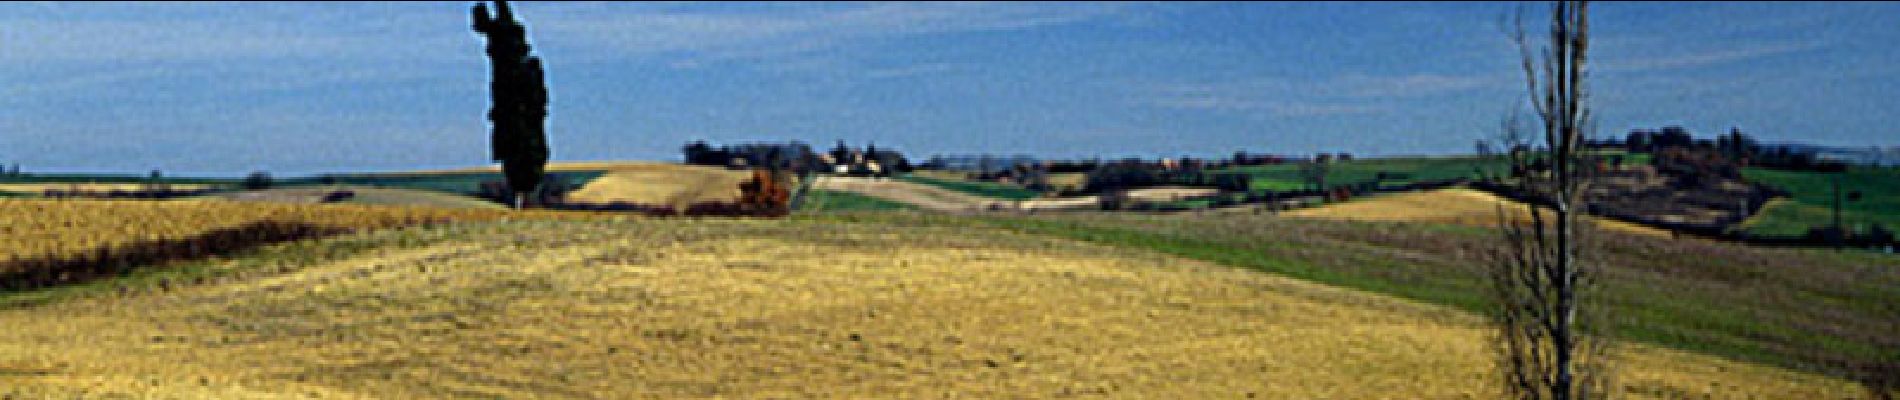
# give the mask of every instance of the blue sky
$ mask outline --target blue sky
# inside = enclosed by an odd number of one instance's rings
[[[1525,97],[1516,54],[1501,25],[1520,3],[637,3],[516,3],[547,69],[551,95],[550,133],[555,160],[643,159],[676,161],[682,143],[802,140],[824,147],[839,139],[897,148],[913,154],[1024,153],[1049,157],[1227,155],[1236,150],[1290,154],[1345,151],[1361,156],[1465,153]],[[0,13],[0,163],[20,163],[27,171],[165,171],[175,174],[238,175],[255,169],[284,174],[473,166],[486,164],[487,64],[479,37],[469,31],[468,3],[104,3],[6,2]],[[1643,3],[1593,3],[1592,94],[1601,135],[1620,135],[1631,128],[1678,124],[1706,134],[1738,127],[1764,140],[1859,146],[1900,144],[1893,111],[1900,102],[1900,3]],[[1534,33],[1544,4],[1528,3]]]

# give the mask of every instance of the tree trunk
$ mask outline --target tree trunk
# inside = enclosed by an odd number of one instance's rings
[[[1520,191],[1546,200],[1527,205],[1531,215],[1528,226],[1519,225],[1499,212],[1507,245],[1501,249],[1491,272],[1494,297],[1499,303],[1494,316],[1500,334],[1499,338],[1508,386],[1514,397],[1529,399],[1564,399],[1603,397],[1608,386],[1600,368],[1601,338],[1585,336],[1585,329],[1597,326],[1579,322],[1587,265],[1581,261],[1578,212],[1587,208],[1581,196],[1586,187],[1580,141],[1590,118],[1583,85],[1587,47],[1587,3],[1563,1],[1553,5],[1549,46],[1537,61],[1520,22],[1514,37],[1522,53],[1522,65],[1534,109],[1541,120],[1549,171],[1526,169],[1518,176]],[[1516,125],[1506,122],[1505,137],[1516,136]],[[1519,154],[1513,150],[1510,158],[1518,165]],[[1543,209],[1554,215],[1547,222]]]

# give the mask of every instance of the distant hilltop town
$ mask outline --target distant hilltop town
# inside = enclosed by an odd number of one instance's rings
[[[880,149],[873,143],[861,148],[851,148],[841,139],[833,149],[821,153],[813,150],[810,145],[797,141],[786,143],[748,143],[715,147],[703,141],[693,141],[682,148],[685,164],[717,166],[740,169],[759,167],[785,170],[800,174],[815,172],[862,176],[889,176],[896,173],[909,172],[913,167],[903,153],[889,149]]]

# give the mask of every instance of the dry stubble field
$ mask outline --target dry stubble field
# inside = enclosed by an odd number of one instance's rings
[[[1497,226],[1499,215],[1498,205],[1506,205],[1504,211],[1517,220],[1528,220],[1530,214],[1521,203],[1478,190],[1463,188],[1451,188],[1434,190],[1381,195],[1335,204],[1289,211],[1281,214],[1289,217],[1373,221],[1443,223],[1482,227]],[[1669,231],[1632,223],[1598,218],[1589,218],[1600,227],[1618,232],[1659,237],[1670,237]]]
[[[159,240],[179,239],[219,229],[227,229],[264,221],[314,225],[318,227],[368,230],[446,221],[485,221],[515,219],[595,218],[595,214],[536,211],[523,212],[491,209],[462,209],[330,204],[233,203],[186,201],[0,199],[0,272],[5,272],[5,263],[21,259],[82,257],[106,249]]]
[[[0,192],[6,192],[38,194],[48,190],[65,191],[106,192],[115,190],[126,191],[140,191],[152,189],[153,185],[138,183],[9,183],[0,185]],[[201,190],[215,187],[214,185],[198,184],[165,184],[156,186],[179,191]]]
[[[621,163],[568,163],[557,166],[550,166],[550,170],[575,169],[594,169],[608,172],[568,195],[568,200],[591,203],[607,203],[622,201],[631,203],[668,205],[682,210],[692,203],[713,201],[730,202],[740,198],[740,183],[750,179],[750,172],[730,170],[718,167],[664,163],[625,162]]]
[[[0,311],[0,392],[18,397],[285,398],[545,397],[550,398],[812,397],[843,398],[953,395],[972,398],[1111,397],[1134,398],[1495,398],[1486,378],[1490,363],[1479,318],[1448,309],[1144,252],[978,229],[787,221],[649,220],[614,222],[514,222],[378,232],[328,239],[332,244],[383,244],[363,253],[280,265],[274,272],[163,291],[137,291]],[[1862,393],[1845,381],[1633,345],[1626,348],[1623,385],[1638,397],[1841,398]],[[227,268],[243,268],[237,259],[220,261]]]

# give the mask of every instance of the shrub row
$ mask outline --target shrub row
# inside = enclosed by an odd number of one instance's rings
[[[217,189],[181,190],[164,189],[144,190],[109,190],[105,191],[91,190],[70,190],[49,189],[42,191],[42,196],[48,198],[85,198],[108,199],[165,199],[203,195],[217,191]]]
[[[351,232],[352,228],[328,227],[305,223],[266,220],[228,228],[214,229],[192,236],[131,242],[99,248],[95,251],[79,254],[53,255],[36,258],[12,259],[0,265],[0,290],[12,291],[27,290],[88,281],[127,273],[137,266],[176,260],[190,259],[277,243],[328,236]]]

